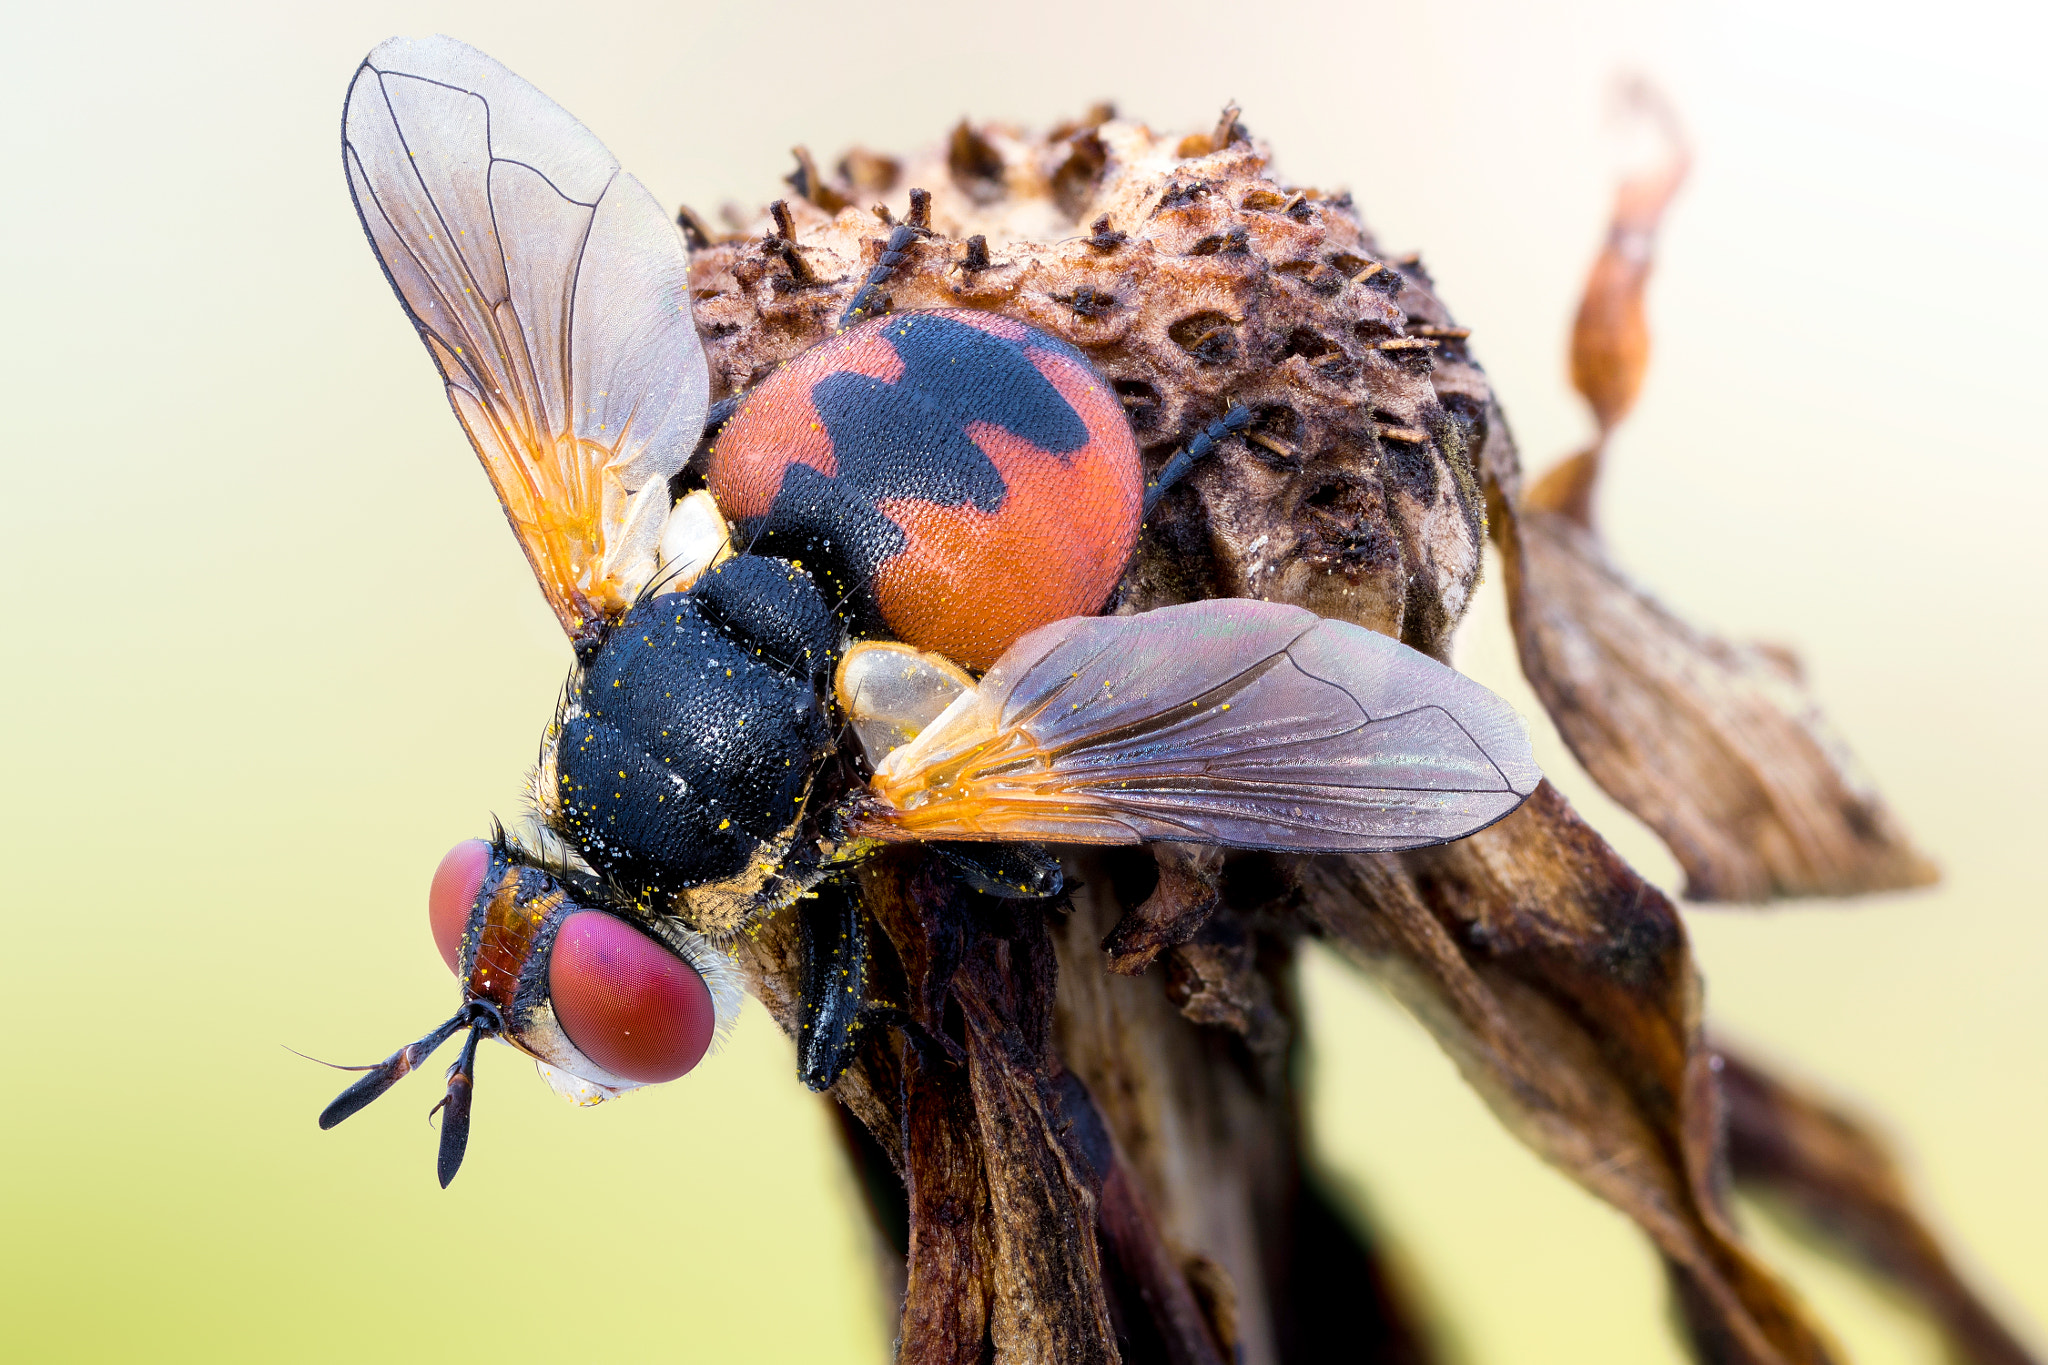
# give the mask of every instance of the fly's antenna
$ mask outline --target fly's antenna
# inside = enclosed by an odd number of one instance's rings
[[[1195,464],[1209,454],[1217,442],[1229,435],[1241,432],[1251,421],[1252,411],[1243,404],[1233,404],[1223,417],[1212,423],[1183,449],[1170,458],[1155,478],[1147,484],[1140,518],[1148,517],[1161,497],[1193,468]]]
[[[911,245],[921,237],[930,237],[930,193],[924,189],[911,189],[909,218],[895,226],[885,244],[877,265],[871,270],[836,324],[838,330],[842,331],[872,316],[879,303],[879,292],[906,258]]]
[[[346,1089],[320,1113],[318,1121],[321,1130],[331,1129],[378,1098],[400,1079],[417,1068],[455,1033],[473,1021],[475,1006],[467,1003],[452,1017],[420,1040],[401,1049],[379,1063],[361,1069],[368,1073]]]
[[[435,1112],[444,1111],[437,1163],[437,1173],[441,1187],[446,1188],[459,1170],[465,1154],[469,1134],[477,1047],[484,1034],[498,1032],[497,1012],[490,1010],[476,1018],[456,1063],[448,1070],[446,1095],[429,1112],[430,1121]]]

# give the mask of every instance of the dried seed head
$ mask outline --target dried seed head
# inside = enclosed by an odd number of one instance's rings
[[[717,393],[735,393],[824,336],[880,255],[890,225],[878,211],[842,207],[881,184],[930,190],[896,200],[898,213],[959,245],[913,251],[886,286],[892,308],[985,307],[1030,323],[1081,347],[1122,400],[1151,462],[1162,461],[1236,402],[1260,414],[1244,438],[1225,441],[1192,483],[1163,502],[1120,600],[1130,610],[1201,594],[1282,596],[1441,654],[1477,579],[1485,517],[1475,462],[1492,398],[1416,261],[1392,262],[1363,227],[1348,197],[1275,183],[1232,107],[1211,131],[1185,138],[1094,115],[1039,138],[997,125],[959,124],[937,150],[896,163],[867,152],[849,153],[831,185],[802,157],[801,194],[741,236],[693,247],[692,285]],[[1188,514],[1198,496],[1207,509],[1200,523]]]

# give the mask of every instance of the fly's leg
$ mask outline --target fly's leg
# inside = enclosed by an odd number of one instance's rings
[[[931,236],[929,224],[930,196],[928,191],[913,188],[910,192],[910,211],[907,219],[893,228],[877,265],[872,269],[838,321],[837,326],[841,331],[874,315],[883,303],[882,288],[907,257],[910,246],[919,238]]]
[[[1174,455],[1147,486],[1143,504],[1143,515],[1149,516],[1161,497],[1199,461],[1209,454],[1217,442],[1228,436],[1242,431],[1251,421],[1252,411],[1242,404],[1234,404],[1223,417],[1212,423],[1182,450]]]
[[[1060,896],[1065,882],[1059,862],[1042,845],[1030,843],[994,843],[934,842],[926,846],[977,891],[1004,900],[1042,900]]]
[[[933,1031],[912,1012],[895,1003],[868,998],[871,951],[868,921],[849,888],[829,881],[796,903],[800,930],[798,1065],[800,1079],[813,1091],[827,1091],[852,1063],[863,1027],[900,1029],[928,1066],[957,1065],[965,1059],[957,1043]],[[1015,859],[997,859],[962,878],[971,883],[984,877],[1005,887],[1008,900],[1043,899],[1059,894],[1060,873],[1057,862],[1036,846],[1015,846]],[[952,974],[978,928],[970,916],[950,917],[932,952],[933,981],[912,988],[912,997],[942,1001]],[[952,861],[956,871],[968,871],[957,859]],[[1001,846],[972,846],[977,852]]]
[[[800,1080],[813,1091],[828,1090],[851,1063],[864,1010],[869,943],[859,904],[845,888],[827,883],[796,903],[800,919],[801,989],[799,1006],[798,1067]]]

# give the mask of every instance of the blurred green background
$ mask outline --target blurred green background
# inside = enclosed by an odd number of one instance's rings
[[[1586,429],[1562,376],[1563,335],[1607,208],[1615,160],[1601,120],[1617,69],[1654,74],[1690,120],[1699,160],[1670,223],[1650,301],[1658,346],[1643,404],[1617,445],[1603,507],[1620,559],[1696,621],[1800,647],[1824,704],[1948,877],[1940,891],[1857,904],[1689,913],[1718,1028],[1881,1114],[1942,1226],[2038,1344],[2048,1320],[2048,920],[2041,582],[2044,136],[2038,8],[1574,3],[1034,6],[373,3],[338,6],[11,6],[4,21],[4,462],[0,554],[11,618],[0,705],[12,717],[0,802],[8,876],[0,982],[0,1356],[24,1360],[882,1360],[888,1341],[850,1188],[784,1042],[753,1007],[729,1052],[686,1082],[588,1112],[563,1106],[511,1052],[487,1050],[469,1165],[450,1192],[436,1189],[422,1080],[329,1135],[312,1118],[345,1079],[285,1051],[367,1062],[442,1019],[456,998],[422,914],[427,878],[442,850],[517,800],[569,655],[354,221],[337,160],[339,102],[356,61],[388,34],[447,31],[482,46],[579,114],[665,202],[758,204],[782,191],[790,146],[903,148],[937,138],[964,112],[1044,125],[1106,96],[1155,125],[1206,129],[1228,97],[1299,182],[1348,186],[1390,249],[1420,249],[1500,388],[1532,465],[1565,452]],[[1630,1226],[1511,1143],[1417,1026],[1342,967],[1309,962],[1317,1139],[1332,1169],[1386,1233],[1463,1360],[1674,1361],[1659,1269]],[[1746,1211],[1761,1241],[1862,1361],[1934,1360],[1934,1338],[1913,1316]],[[1538,718],[1539,758],[1648,875],[1675,888],[1672,861],[1582,777]],[[1482,594],[1459,661],[1539,716],[1515,669],[1497,592]]]

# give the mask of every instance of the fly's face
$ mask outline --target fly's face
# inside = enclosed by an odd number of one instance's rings
[[[453,1178],[466,1150],[476,1048],[483,1037],[494,1036],[532,1057],[556,1091],[587,1105],[641,1086],[677,1079],[695,1067],[736,1014],[739,988],[723,955],[674,921],[637,914],[610,901],[596,885],[564,869],[549,868],[502,837],[490,842],[470,839],[452,849],[435,872],[429,895],[429,917],[437,948],[461,983],[462,1005],[441,1027],[371,1068],[322,1113],[321,1127],[332,1127],[376,1098],[458,1032],[470,1030],[460,1057],[449,1071],[438,1169],[443,1186]]]
[[[679,1077],[702,1060],[720,1024],[720,1011],[711,980],[723,973],[723,957],[682,928],[588,903],[596,897],[576,894],[561,875],[533,864],[507,845],[472,840],[456,845],[437,869],[428,901],[437,948],[462,984],[465,1007],[494,1012],[504,1040],[534,1058],[558,1089],[594,1100]]]

